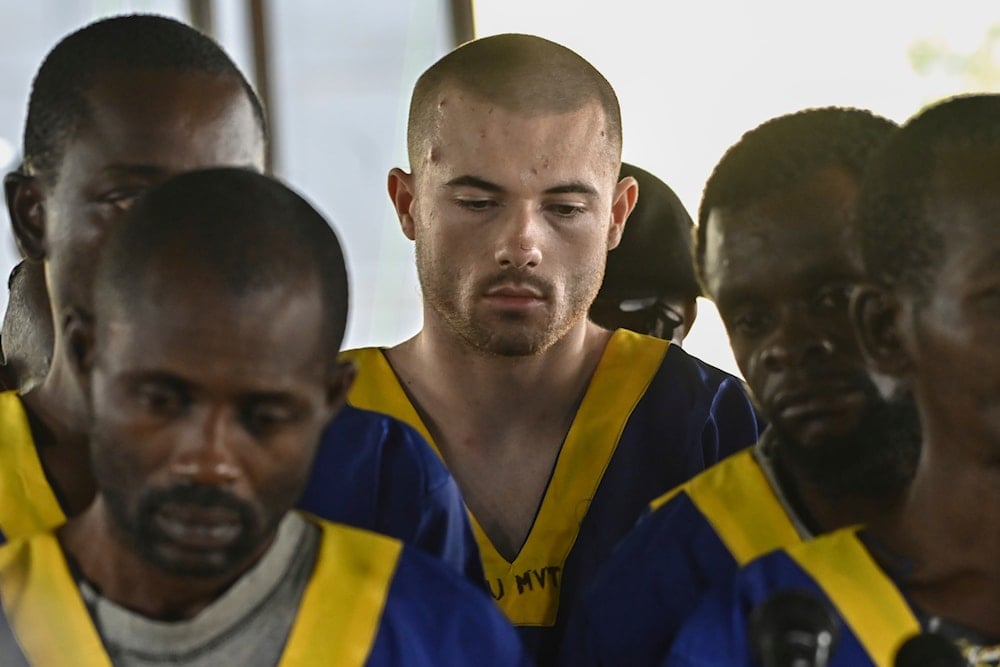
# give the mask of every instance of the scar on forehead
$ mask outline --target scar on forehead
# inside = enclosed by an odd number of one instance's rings
[[[427,159],[428,163],[435,163],[440,161],[440,148],[436,146],[431,146],[428,152]]]

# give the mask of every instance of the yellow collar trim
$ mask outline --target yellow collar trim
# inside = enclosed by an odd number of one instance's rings
[[[904,641],[921,630],[919,623],[898,588],[873,559],[857,536],[857,526],[839,530],[806,543],[788,551],[789,556],[811,575],[830,599],[876,665],[892,665],[897,650]]]
[[[559,606],[562,569],[578,535],[579,528],[614,453],[627,421],[658,370],[669,346],[668,342],[619,329],[610,339],[566,437],[534,523],[522,548],[513,562],[507,561],[496,549],[474,515],[470,517],[483,562],[484,570],[494,598],[513,624],[521,626],[552,626],[555,622]],[[389,414],[410,424],[424,436],[440,456],[438,449],[380,349],[366,348],[345,353],[358,364],[358,377],[348,397],[352,405]]]
[[[50,531],[64,523],[66,518],[43,470],[21,399],[14,391],[0,392],[0,531],[10,540],[32,536],[37,533]]]

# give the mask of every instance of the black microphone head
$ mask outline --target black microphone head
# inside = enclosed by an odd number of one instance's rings
[[[894,667],[966,667],[967,663],[956,645],[941,635],[930,633],[922,633],[913,636],[903,643],[898,650],[894,662]]]
[[[756,660],[765,667],[825,667],[839,638],[839,619],[827,603],[816,595],[807,591],[790,589],[775,593],[753,610],[749,620],[749,638]]]

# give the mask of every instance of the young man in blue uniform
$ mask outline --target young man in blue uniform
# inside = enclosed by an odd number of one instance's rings
[[[29,663],[37,665],[93,664],[260,665],[525,665],[518,636],[486,594],[438,560],[392,538],[325,521],[291,510],[307,482],[322,430],[343,403],[355,369],[335,356],[346,324],[348,285],[342,251],[330,226],[309,204],[278,182],[246,169],[221,168],[188,172],[148,190],[109,235],[95,275],[93,313],[71,311],[62,337],[91,414],[90,451],[97,492],[92,505],[58,529],[0,546],[0,594],[6,619]]]
[[[995,490],[1000,478],[1000,356],[997,350],[1000,239],[996,214],[1000,201],[1000,97],[984,95],[954,98],[930,107],[907,122],[882,150],[866,176],[859,207],[864,261],[874,285],[859,292],[852,302],[852,315],[869,366],[894,393],[912,395],[917,402],[923,435],[920,464],[899,511],[860,530],[852,528],[770,554],[748,565],[723,589],[708,596],[678,636],[667,665],[750,665],[754,648],[748,636],[747,616],[776,592],[792,587],[807,591],[836,611],[840,639],[827,665],[894,665],[899,648],[918,632],[941,634],[962,650],[968,665],[994,665],[1000,657],[1000,504]]]
[[[410,423],[432,442],[459,484],[471,514],[491,591],[541,664],[553,661],[567,607],[650,500],[757,438],[757,417],[738,379],[696,360],[665,341],[621,330],[612,333],[588,321],[587,311],[600,285],[608,251],[616,246],[638,193],[634,178],[619,179],[622,122],[613,88],[590,64],[565,47],[528,35],[500,35],[473,41],[444,56],[421,76],[413,92],[408,128],[409,172],[393,168],[387,184],[404,234],[414,242],[424,305],[424,327],[412,338],[388,349],[361,349],[347,354],[359,367],[359,379],[348,398],[352,405],[387,412]]]
[[[267,129],[261,104],[241,73],[217,44],[192,28],[164,17],[133,15],[98,21],[63,39],[46,58],[33,83],[25,129],[23,169],[8,175],[5,182],[9,209],[20,248],[32,261],[44,261],[52,311],[57,324],[67,307],[88,307],[94,266],[105,236],[140,192],[174,174],[199,167],[229,165],[263,170]],[[478,553],[456,484],[416,431],[383,415],[351,410],[325,429],[315,475],[303,499],[306,508],[322,516],[385,532],[444,557],[475,580],[482,580]],[[26,535],[37,529],[53,528],[83,509],[95,493],[88,466],[83,398],[67,369],[64,345],[57,330],[50,369],[43,383],[21,398],[12,393],[0,395],[0,426],[5,434],[0,467],[0,538]]]
[[[609,254],[601,287],[589,311],[589,319],[607,329],[623,328],[664,339],[680,345],[693,325],[697,315],[697,299],[702,293],[696,277],[692,253],[693,220],[672,189],[653,174],[633,165],[622,162],[620,178],[631,177],[638,183],[640,195],[623,231],[620,244]]]
[[[732,576],[740,565],[761,554],[849,524],[872,519],[890,510],[910,477],[919,447],[919,433],[911,405],[887,405],[869,379],[850,327],[848,301],[851,289],[864,279],[854,214],[863,172],[871,156],[896,129],[890,121],[859,109],[821,108],[774,118],[744,135],[720,160],[706,186],[697,241],[697,262],[707,293],[716,301],[738,363],[770,426],[756,446],[727,460],[653,502],[654,511],[623,542],[577,610],[566,641],[564,659],[567,665],[653,664],[664,655],[679,628],[706,590]]]

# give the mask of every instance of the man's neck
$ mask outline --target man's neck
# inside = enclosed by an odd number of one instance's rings
[[[978,457],[954,445],[963,435],[956,432],[947,444],[935,446],[928,437],[916,476],[905,498],[898,520],[882,528],[873,528],[872,534],[890,553],[898,555],[907,565],[897,573],[904,589],[918,608],[927,614],[951,620],[989,637],[1000,637],[1000,522],[1000,463],[988,456]]]
[[[387,356],[408,396],[430,432],[469,507],[501,555],[512,561],[527,539],[551,477],[560,450],[611,334],[584,320],[545,352],[525,357],[501,357],[472,350],[449,335],[438,335],[426,328],[415,337],[388,351]]]
[[[67,516],[73,516],[83,511],[94,498],[95,488],[90,470],[87,437],[88,414],[84,397],[78,383],[72,374],[65,356],[57,353],[43,383],[21,397],[28,415],[34,441],[45,472],[53,486]]]
[[[797,519],[810,534],[815,535],[830,532],[839,528],[858,524],[877,525],[895,516],[903,497],[903,489],[879,493],[857,492],[841,489],[832,492],[828,480],[822,478],[816,470],[809,470],[797,465],[793,458],[786,455],[786,445],[771,429],[765,449],[765,455],[769,461],[781,494],[790,505]]]
[[[168,573],[148,562],[128,543],[115,526],[103,498],[99,495],[93,504],[80,516],[71,520],[58,531],[58,538],[69,562],[73,563],[78,573],[103,597],[124,608],[153,620],[174,621],[192,619],[215,600],[260,559],[270,544],[270,540],[253,554],[224,574],[212,577],[189,577]]]
[[[494,355],[473,349],[456,336],[427,326],[414,337],[387,351],[387,356],[407,392],[433,417],[439,416],[435,405],[450,412],[452,406],[461,405],[468,422],[490,430],[540,418],[555,419],[574,411],[612,334],[586,321],[582,321],[544,352],[519,357]]]

